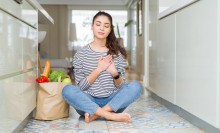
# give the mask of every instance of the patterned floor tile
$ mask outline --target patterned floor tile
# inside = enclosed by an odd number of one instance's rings
[[[47,133],[78,133],[79,130],[51,130]]]
[[[77,119],[68,119],[64,122],[66,123],[61,124],[63,125],[55,128],[53,129],[60,129],[58,130],[64,129],[68,130],[79,129],[79,120]]]
[[[108,130],[109,129],[130,129],[135,128],[135,127],[131,121],[131,123],[123,122],[117,122],[107,121]]]
[[[50,129],[50,121],[40,121],[32,119],[33,120],[29,120],[31,121],[26,125],[26,128],[24,128],[23,132],[28,133],[35,133],[44,132],[42,131]]]
[[[175,129],[168,129],[166,130],[170,133],[206,133],[204,131],[200,130],[199,130],[196,128],[177,128]]]
[[[137,129],[109,129],[109,133],[139,133],[141,132]]]
[[[79,128],[81,129],[85,129],[88,130],[86,129],[92,130],[100,129],[99,130],[105,129],[109,129],[107,127],[106,121],[104,120],[95,120],[97,121],[93,121],[89,123],[83,122],[85,121],[80,121],[79,124]]]
[[[90,123],[84,123],[84,117],[80,117],[72,108],[70,112],[73,115],[68,118],[61,119],[52,121],[40,121],[32,119],[27,125],[22,132],[25,133],[70,133],[109,133],[138,133],[138,132],[143,133],[179,133],[177,132],[184,133],[203,133],[203,131],[192,125],[190,123],[168,109],[151,98],[146,96],[142,96],[139,100],[135,102],[124,111],[130,113],[132,117],[132,123],[119,122],[107,121],[104,119],[98,119]]]
[[[84,123],[84,117],[82,117],[70,106],[70,114],[68,118],[61,119],[52,121],[40,121],[32,119],[29,122],[23,130],[22,133],[204,133],[204,132],[191,124],[187,121],[177,115],[147,95],[143,94],[140,98],[129,106],[125,111],[131,115],[132,119],[132,123],[119,122],[107,121],[104,119],[100,118],[90,123]],[[132,75],[133,76],[138,76],[133,74],[127,76],[129,80],[133,79]],[[133,78],[137,80],[137,77]]]
[[[82,129],[77,132],[78,133],[109,133],[109,131],[107,130],[97,130],[99,129],[93,130]]]

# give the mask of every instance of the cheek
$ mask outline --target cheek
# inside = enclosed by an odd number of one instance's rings
[[[98,32],[98,30],[95,26],[94,28],[93,26],[92,31],[94,34]]]
[[[111,29],[110,29],[108,30],[107,31],[108,36],[109,35],[111,31]]]

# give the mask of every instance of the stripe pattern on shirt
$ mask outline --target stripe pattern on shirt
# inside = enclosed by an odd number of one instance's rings
[[[114,85],[114,80],[110,73],[106,72],[108,71],[103,71],[97,78],[94,82],[94,83],[90,85],[87,79],[87,76],[97,67],[98,61],[101,56],[103,57],[107,56],[107,52],[96,52],[91,49],[89,44],[78,51],[77,52],[73,59],[73,63],[76,86],[77,84],[84,92],[88,93],[93,96],[98,97],[107,97],[111,95],[111,94],[119,89],[122,84],[118,86]],[[114,62],[117,70],[121,73],[121,76],[123,80],[123,83],[125,83],[125,71],[126,61],[121,54],[120,52],[118,56],[114,58]]]

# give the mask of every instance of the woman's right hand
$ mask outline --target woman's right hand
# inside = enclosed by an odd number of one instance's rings
[[[112,56],[110,55],[105,56],[107,57],[100,57],[98,61],[98,65],[97,68],[100,72],[104,71],[111,65],[112,61]]]

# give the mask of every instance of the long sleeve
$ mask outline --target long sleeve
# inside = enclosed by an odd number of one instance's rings
[[[120,74],[120,75],[123,80],[121,84],[116,86],[118,88],[119,88],[125,83],[126,83],[125,66],[126,68],[126,60],[121,54],[120,52],[119,55],[117,58],[117,66],[116,64],[117,69]]]
[[[88,89],[90,85],[85,74],[83,68],[81,60],[82,61],[78,55],[78,53],[76,53],[74,57],[73,62],[74,72],[76,85],[78,85],[82,90],[86,90]]]
[[[93,96],[103,98],[101,97],[106,97],[110,96],[114,92],[118,91],[125,82],[125,71],[126,61],[121,54],[120,52],[119,55],[114,58],[114,63],[117,70],[121,73],[121,77],[124,81],[120,83],[122,84],[116,86],[115,82],[111,74],[106,71],[101,72],[94,82],[90,84],[88,81],[88,77],[97,67],[99,57],[103,57],[107,56],[107,52],[98,52],[94,51],[91,49],[89,44],[82,48],[83,49],[78,50],[73,59],[73,65],[74,69],[75,81],[76,85],[80,87],[82,91]]]

